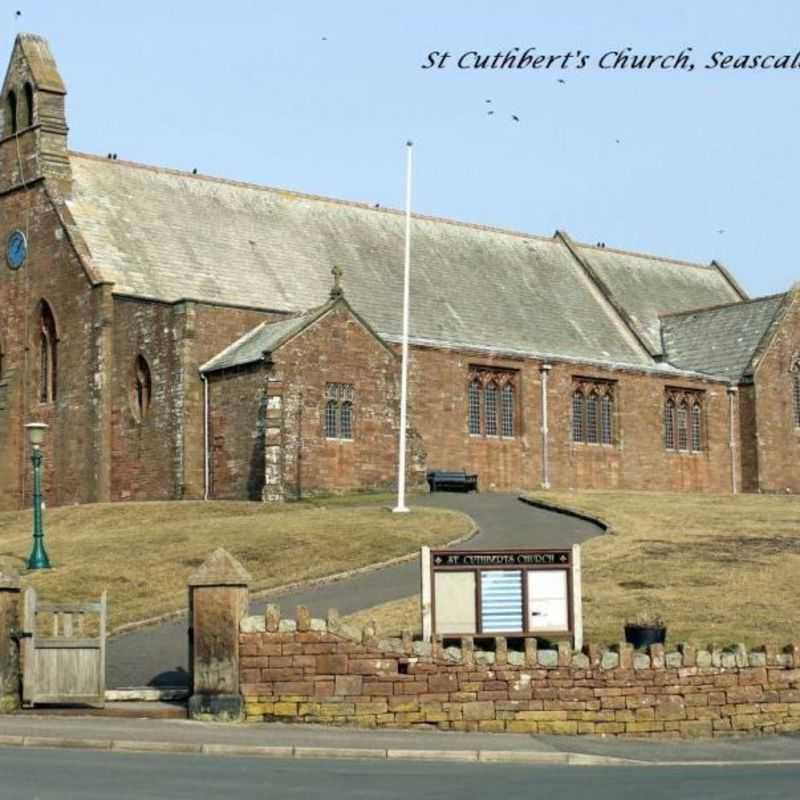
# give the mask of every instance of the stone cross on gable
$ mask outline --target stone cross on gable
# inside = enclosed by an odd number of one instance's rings
[[[334,278],[333,285],[330,292],[331,299],[336,299],[344,295],[341,285],[341,279],[344,271],[338,265],[334,265],[331,272]]]

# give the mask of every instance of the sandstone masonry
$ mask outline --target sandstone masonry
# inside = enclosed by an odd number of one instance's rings
[[[409,633],[398,639],[376,640],[373,626],[359,630],[343,624],[332,611],[327,620],[314,620],[300,607],[295,620],[281,619],[279,610],[271,605],[263,617],[246,617],[241,621],[239,643],[240,682],[248,721],[294,721],[370,727],[434,727],[443,730],[681,737],[800,732],[800,642],[778,652],[770,646],[750,652],[743,648],[700,650],[684,645],[667,652],[658,644],[641,653],[623,643],[610,650],[589,645],[580,654],[561,643],[557,649],[537,650],[535,640],[527,639],[524,650],[513,650],[505,639],[495,640],[491,651],[478,650],[479,639],[463,638],[455,647],[439,641],[428,644],[413,640]]]

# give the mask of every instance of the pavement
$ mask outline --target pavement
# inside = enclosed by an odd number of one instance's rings
[[[407,730],[364,730],[326,726],[273,723],[208,723],[185,720],[122,719],[110,717],[71,717],[24,715],[0,717],[0,747],[90,750],[161,753],[192,753],[218,756],[287,759],[339,759],[493,763],[498,764],[546,764],[568,766],[633,766],[644,767],[677,766],[796,766],[800,772],[800,736],[750,737],[686,741],[670,740],[642,740],[594,736],[570,737]]]
[[[479,531],[469,544],[478,548],[531,548],[568,547],[600,534],[602,529],[590,521],[528,505],[512,494],[486,493],[467,494],[451,493],[437,493],[409,498],[411,507],[448,508],[463,512],[475,520]],[[136,686],[179,686],[188,684],[187,654],[188,650],[186,617],[140,629],[109,639],[107,654],[107,684],[109,688]],[[343,615],[411,595],[419,591],[420,581],[418,559],[356,575],[350,578],[296,590],[251,603],[251,614],[262,613],[267,602],[281,604],[287,615],[293,615],[297,605],[306,605],[314,616],[324,617],[329,608],[337,608]]]

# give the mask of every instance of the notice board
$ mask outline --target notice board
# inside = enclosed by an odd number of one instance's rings
[[[576,648],[582,647],[582,621],[580,545],[565,549],[507,550],[433,550],[423,546],[421,556],[423,635],[428,641],[433,633],[443,636],[512,636],[571,637]]]

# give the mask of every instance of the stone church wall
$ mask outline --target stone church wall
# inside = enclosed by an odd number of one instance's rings
[[[731,487],[728,398],[723,383],[694,379],[673,379],[651,374],[605,370],[578,364],[553,363],[548,373],[548,442],[549,484],[556,488],[729,492]],[[542,389],[541,362],[492,358],[474,354],[430,348],[412,348],[410,393],[413,425],[419,430],[427,452],[427,468],[460,469],[478,473],[481,489],[509,490],[538,488],[543,484]],[[471,369],[513,374],[517,395],[514,437],[469,435],[467,424],[467,387]],[[615,422],[613,445],[573,443],[572,439],[572,396],[575,378],[614,382]],[[665,391],[670,386],[703,392],[704,421],[702,453],[667,452],[663,442],[663,415]]]
[[[282,399],[285,496],[289,498],[308,493],[374,488],[395,485],[397,465],[397,435],[399,419],[399,360],[385,347],[343,305],[337,307],[274,353],[275,365],[269,378],[282,379]],[[344,384],[353,386],[353,440],[326,438],[324,424],[324,413],[327,384]],[[409,464],[415,464],[414,454],[410,453]]]
[[[756,441],[758,464],[758,490],[766,492],[800,492],[800,428],[794,425],[793,392],[793,375],[791,371],[800,356],[800,294],[795,290],[790,304],[769,346],[756,369],[755,376],[755,399]]]
[[[31,485],[30,464],[23,424],[37,420],[51,426],[43,447],[45,456],[44,485],[48,506],[97,500],[102,447],[96,437],[98,408],[93,400],[98,361],[94,327],[97,289],[92,289],[84,271],[72,249],[57,214],[40,183],[0,196],[0,242],[4,243],[0,267],[0,345],[3,349],[3,375],[0,384],[0,510],[18,508],[29,501]],[[39,304],[42,298],[50,304],[57,326],[57,383],[55,403],[39,402]],[[5,243],[16,228],[26,233],[28,241],[28,259],[22,268],[13,272],[5,261]],[[0,143],[0,155],[15,143],[10,139]]]
[[[113,500],[202,498],[204,489],[203,387],[198,368],[207,360],[271,314],[250,309],[219,307],[189,301],[171,304],[118,296],[115,301],[113,406]],[[151,369],[152,393],[149,412],[143,420],[137,420],[132,404],[135,360],[141,354]],[[228,496],[244,499],[253,497],[242,491]],[[250,430],[256,424],[254,415],[249,421]]]
[[[209,376],[210,431],[210,496],[214,499],[261,500],[264,486],[264,424],[266,409],[266,370],[261,362],[234,370],[220,371]]]

